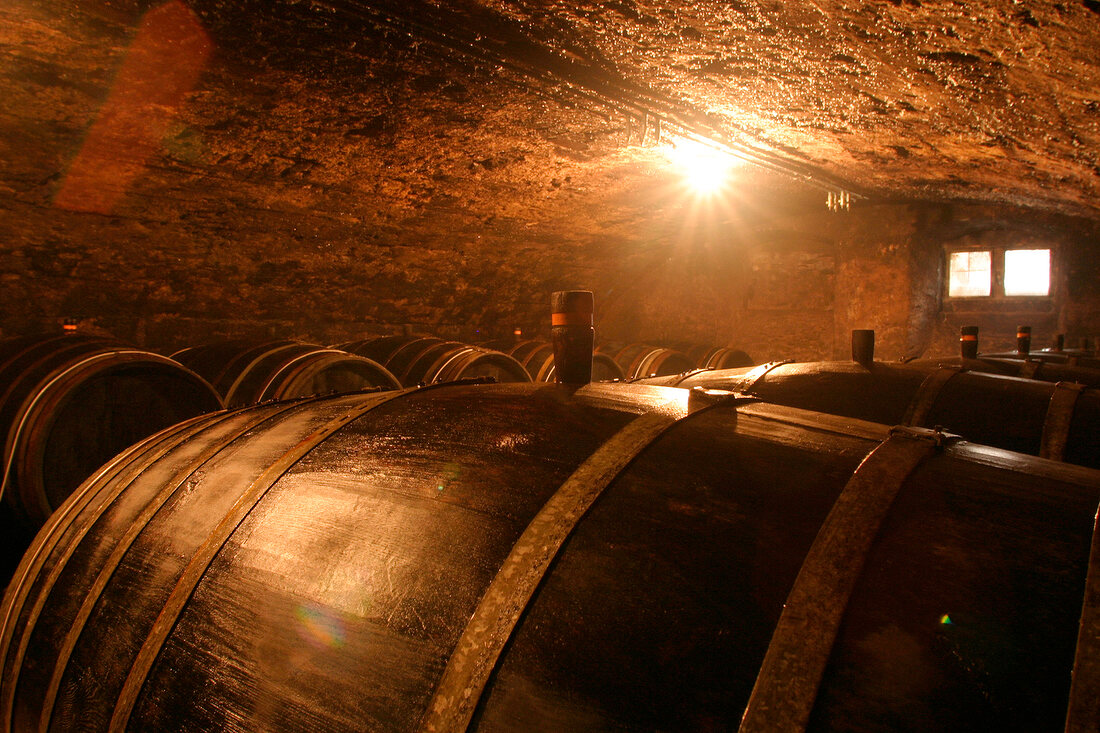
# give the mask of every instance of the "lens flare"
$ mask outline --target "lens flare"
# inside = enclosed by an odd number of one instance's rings
[[[687,139],[682,139],[666,147],[667,157],[680,172],[687,187],[695,193],[704,196],[716,194],[729,183],[732,171],[739,162],[736,158],[718,149]]]
[[[299,624],[298,633],[312,645],[319,648],[341,648],[345,642],[345,629],[340,619],[335,616],[332,611],[312,604],[298,606],[295,610],[295,615]]]

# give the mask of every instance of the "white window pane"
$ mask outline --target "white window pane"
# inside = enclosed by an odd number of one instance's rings
[[[948,295],[952,297],[983,296],[989,296],[991,291],[991,251],[964,251],[950,253],[949,260],[949,279]]]
[[[1004,280],[1005,294],[1010,296],[1029,295],[1048,295],[1050,288],[1050,249],[1045,249],[1007,250],[1005,254],[1005,269]]]

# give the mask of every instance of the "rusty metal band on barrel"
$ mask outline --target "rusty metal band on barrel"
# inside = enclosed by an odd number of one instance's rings
[[[948,381],[966,369],[956,366],[946,366],[938,369],[927,376],[922,382],[907,408],[902,424],[912,426],[922,426],[926,420],[939,394]]]
[[[383,393],[367,401],[316,430],[286,452],[253,481],[192,557],[172,591],[137,655],[122,688],[113,713],[110,730],[125,730],[140,692],[163,645],[209,566],[235,531],[275,483],[293,466],[327,438],[375,408],[409,394],[425,391],[426,387]]]
[[[1067,444],[1074,411],[1078,398],[1084,389],[1084,385],[1070,382],[1057,382],[1054,387],[1045,417],[1041,439],[1040,457],[1060,461],[1064,460],[1065,449]]]
[[[923,460],[936,451],[939,443],[928,438],[933,432],[894,428],[889,437],[868,454],[849,479],[814,540],[785,603],[744,714],[738,733],[791,732],[805,729],[849,599],[880,528],[901,486]]]
[[[635,457],[679,419],[655,412],[636,418],[609,439],[576,469],[535,516],[515,544],[486,591],[457,643],[420,726],[422,732],[458,733],[466,730],[500,654],[550,565],[581,518],[610,484]]]
[[[5,595],[3,620],[0,629],[0,670],[8,668],[7,660],[14,637],[16,623],[31,594],[33,584],[31,580],[38,577],[47,560],[66,536],[69,540],[47,577],[29,613],[12,667],[13,675],[5,676],[0,696],[0,723],[5,731],[10,729],[18,670],[26,653],[31,631],[52,588],[68,560],[91,527],[117,496],[117,492],[110,493],[87,516],[83,526],[73,528],[71,519],[80,516],[105,487],[125,485],[190,435],[195,426],[211,419],[211,415],[201,415],[168,428],[123,452],[82,484],[48,520],[21,563]]]
[[[746,373],[737,384],[735,391],[742,392],[749,392],[771,371],[779,367],[792,362],[792,360],[781,360],[763,364]]]
[[[1098,512],[1094,528],[1079,631],[1076,648],[1065,728],[1065,733],[1094,733],[1100,725],[1100,512]]]
[[[86,592],[81,606],[72,621],[56,657],[50,682],[47,686],[42,706],[40,730],[48,730],[57,696],[68,661],[95,606],[118,566],[139,535],[168,500],[211,459],[243,435],[279,418],[288,412],[303,407],[304,402],[288,402],[273,410],[257,410],[258,414],[223,438],[208,445],[195,457],[177,471],[173,477],[143,508],[140,514],[130,523],[108,558],[100,566],[96,579]],[[251,407],[220,414],[220,420],[202,426],[202,430],[208,430],[236,416],[244,410],[255,409]],[[116,497],[130,483],[119,482]],[[197,433],[186,437],[188,441],[199,439]]]

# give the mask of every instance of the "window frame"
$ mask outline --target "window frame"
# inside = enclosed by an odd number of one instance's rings
[[[1057,250],[1052,243],[1030,243],[1028,244],[1004,245],[981,244],[945,246],[943,256],[942,299],[943,305],[972,306],[986,304],[1012,304],[1026,306],[1030,305],[1040,308],[1051,305],[1055,297],[1056,282],[1055,269]],[[1007,295],[1004,288],[1005,272],[1005,252],[1016,250],[1043,250],[1049,250],[1049,281],[1048,292],[1043,295]],[[991,286],[989,295],[950,295],[950,262],[951,254],[957,252],[981,252],[988,251],[991,255]]]

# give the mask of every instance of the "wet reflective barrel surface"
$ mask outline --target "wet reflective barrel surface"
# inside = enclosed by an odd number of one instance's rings
[[[733,730],[770,681],[761,679],[781,653],[798,589],[810,588],[826,530],[843,539],[847,522],[867,523],[844,508],[865,488],[894,484],[844,596],[833,604],[839,624],[795,639],[825,649],[803,713],[811,730],[1061,730],[1065,722],[1100,484],[1094,471],[921,433],[891,433],[885,426],[680,389],[612,385],[460,384],[274,403],[207,416],[164,431],[106,465],[51,519],[22,564],[0,610],[0,722],[16,730],[462,730],[551,730]],[[512,621],[488,634],[489,601],[502,593]],[[534,529],[560,529],[560,541],[526,545]],[[479,682],[453,687],[472,658]],[[469,718],[452,716],[449,701],[466,696]],[[530,597],[507,595],[533,573]],[[910,464],[894,472],[890,453],[900,448]],[[556,511],[579,491],[591,504]]]

